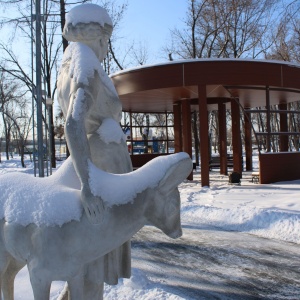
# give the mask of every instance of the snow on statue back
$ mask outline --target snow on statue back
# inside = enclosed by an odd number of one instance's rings
[[[31,175],[18,172],[5,174],[0,176],[0,188],[1,192],[0,199],[0,218],[5,220],[10,223],[17,223],[23,226],[31,224],[51,226],[58,225],[60,226],[72,220],[80,220],[82,213],[82,208],[80,200],[80,183],[72,163],[71,159],[68,159],[53,176],[45,178],[38,178]],[[12,185],[12,182],[18,182],[18,185]]]
[[[40,225],[32,223],[25,226],[17,222],[21,220],[26,224],[22,210],[21,200],[23,191],[17,187],[11,188],[6,180],[0,180],[6,182],[1,188],[10,189],[6,196],[11,192],[17,199],[15,205],[7,205],[6,201],[2,199],[2,203],[6,208],[2,213],[10,217],[10,223],[3,218],[1,222],[0,251],[0,274],[2,281],[4,300],[13,300],[13,284],[15,275],[27,263],[35,300],[49,299],[51,282],[57,280],[67,281],[69,287],[72,300],[84,300],[83,276],[87,263],[95,260],[118,247],[128,240],[147,223],[151,223],[173,239],[181,236],[180,211],[180,197],[177,187],[189,174],[192,169],[192,161],[186,153],[180,153],[155,159],[139,170],[131,173],[120,175],[108,174],[91,166],[91,176],[99,176],[90,180],[95,192],[100,193],[104,201],[109,204],[102,223],[98,225],[91,224],[88,220],[86,214],[82,214],[79,221],[70,221],[62,226],[54,225],[54,220],[44,222],[43,218],[48,217],[49,207],[55,206],[48,197],[58,197],[62,199],[57,192],[45,192],[46,188],[62,189],[63,196],[71,203],[75,200],[76,206],[80,203],[78,191],[73,182],[74,171],[70,160],[65,162],[66,166],[49,178],[39,179],[24,174],[19,179],[27,184],[21,185],[27,198],[26,205],[39,209],[30,214],[30,218]],[[117,185],[125,193],[119,193],[110,203],[110,199],[115,193]],[[95,181],[108,180],[100,189],[96,187]],[[39,205],[30,205],[37,201]],[[32,200],[28,199],[31,191]],[[102,189],[109,191],[102,193]],[[13,218],[14,213],[19,214]],[[8,202],[13,202],[11,197]],[[66,207],[61,209],[67,211]]]
[[[91,48],[82,43],[78,42],[76,43],[72,43],[66,48],[62,64],[70,59],[70,63],[69,74],[71,78],[73,78],[74,82],[78,84],[83,83],[81,84],[89,85],[89,78],[94,78],[94,72],[98,72],[97,73],[101,79],[101,83],[105,85],[110,92],[118,95],[112,82],[106,74],[100,62],[96,56]]]

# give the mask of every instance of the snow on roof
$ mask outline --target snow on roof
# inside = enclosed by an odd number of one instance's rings
[[[106,10],[98,5],[94,4],[83,4],[76,6],[69,11],[66,15],[66,23],[71,23],[75,26],[78,23],[88,23],[92,22],[99,23],[103,28],[105,23],[109,25],[113,26],[112,20],[111,19]]]
[[[123,70],[117,72],[110,75],[110,77],[113,77],[117,75],[133,71],[149,68],[167,65],[178,64],[190,63],[205,62],[223,62],[221,61],[244,62],[261,63],[280,64],[287,65],[291,67],[293,67],[300,68],[300,64],[285,61],[275,60],[252,59],[251,59],[229,58],[203,58],[199,59],[186,59],[171,61],[167,61],[159,63],[152,64],[146,65],[141,65]]]

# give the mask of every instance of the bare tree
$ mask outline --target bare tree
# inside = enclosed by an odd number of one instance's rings
[[[182,30],[177,28],[171,30],[171,38],[172,42],[171,45],[167,45],[165,48],[165,52],[168,53],[173,60],[172,53],[178,58],[200,58],[205,56],[204,51],[204,45],[206,45],[206,41],[214,34],[214,30],[210,27],[209,23],[204,24],[204,21],[202,24],[201,18],[206,15],[207,5],[208,7],[209,0],[198,1],[190,0],[186,18],[184,22],[184,27]]]
[[[136,47],[134,43],[132,46],[131,53],[130,52],[130,57],[132,57],[132,60],[138,65],[144,65],[147,61],[149,56],[148,49],[146,45],[139,42],[137,46]]]
[[[54,98],[56,87],[57,63],[60,57],[60,53],[61,43],[56,34],[59,27],[59,16],[55,10],[55,2],[51,1],[44,1],[43,13],[42,36],[42,78],[44,78],[44,83],[46,94],[43,100],[44,101],[48,98]],[[35,83],[33,79],[32,72],[27,71],[34,67],[26,65],[18,59],[11,47],[2,43],[1,46],[6,61],[5,65],[1,65],[2,70],[9,73],[17,79],[23,82],[35,100]],[[12,28],[12,36],[21,34],[25,39],[34,41],[34,28],[32,22],[30,2],[26,1],[21,2],[17,1],[1,1],[7,4],[14,5],[17,9],[17,17],[9,20],[3,20],[2,24],[10,25]],[[53,129],[53,105],[48,110],[50,117],[50,126],[52,133],[50,136],[52,140],[52,153],[55,154],[55,147]],[[52,155],[51,159],[52,163],[52,167],[56,167],[55,155]],[[46,125],[46,116],[42,116],[42,118]],[[13,43],[14,39],[11,39],[10,43]],[[33,51],[31,55],[36,55]],[[33,46],[31,50],[35,50]]]
[[[278,1],[276,0],[226,0],[220,0],[218,2],[216,14],[221,17],[220,24],[224,24],[219,32],[218,41],[219,57],[231,57],[235,58],[244,57],[256,57],[260,54],[261,50],[258,46],[262,46],[260,42],[270,30],[272,23],[275,5]]]
[[[6,145],[6,156],[8,160],[9,158],[10,146],[12,138],[16,141],[21,155],[21,162],[23,167],[25,167],[24,160],[24,147],[28,136],[29,130],[31,126],[31,117],[27,115],[28,110],[27,105],[28,101],[25,96],[21,91],[20,83],[6,77],[4,73],[1,71],[0,82],[0,112],[2,117],[2,121],[4,129],[4,133]]]
[[[183,29],[175,29],[171,31],[171,46],[166,46],[165,50],[167,54],[173,53],[178,58],[226,57],[236,58],[243,57],[257,57],[261,52],[262,40],[266,34],[270,31],[270,27],[277,0],[189,0],[189,6],[186,15],[185,25]],[[271,45],[264,45],[268,48]]]
[[[280,21],[278,25],[274,27],[272,34],[272,38],[274,41],[272,48],[264,54],[267,59],[274,59],[294,62],[299,63],[300,61],[300,20],[299,15],[300,5],[299,1],[286,1],[284,13],[280,15]]]

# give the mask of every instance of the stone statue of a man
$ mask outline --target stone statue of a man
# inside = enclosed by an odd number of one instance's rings
[[[101,63],[107,54],[108,42],[112,32],[113,26],[111,19],[104,8],[94,4],[84,4],[74,7],[67,15],[63,35],[70,43],[64,54],[57,85],[58,91],[58,100],[66,120],[65,127],[65,135],[74,166],[81,183],[81,199],[85,211],[91,223],[100,223],[105,213],[105,207],[101,198],[94,196],[90,189],[88,171],[89,161],[102,170],[112,173],[126,173],[133,170],[124,135],[119,125],[122,107],[117,93],[110,79],[103,69]],[[122,246],[87,266],[85,281],[86,294],[84,299],[102,299],[102,297],[86,293],[101,293],[101,285],[103,288],[103,282],[116,285],[119,277],[130,277],[130,242],[128,241]]]

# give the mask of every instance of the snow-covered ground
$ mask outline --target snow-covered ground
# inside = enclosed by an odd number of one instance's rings
[[[186,181],[180,185],[180,190],[182,202],[182,223],[186,226],[195,226],[218,227],[224,230],[231,230],[249,233],[270,239],[291,242],[300,245],[300,180],[289,182],[282,182],[266,185],[255,184],[251,182],[250,174],[244,173],[241,186],[229,185],[227,176],[220,176],[217,171],[212,173],[210,187],[201,187],[199,180],[199,170],[197,170],[194,177],[194,181]],[[166,299],[175,300],[184,298],[169,293],[154,283],[150,284],[146,273],[134,266],[131,279],[122,279],[117,286],[105,286],[104,299]],[[15,299],[29,300],[33,298],[26,267],[17,276],[15,287]],[[7,161],[3,155],[0,167],[0,178],[9,172],[16,171],[32,173],[32,165],[28,160],[26,169],[21,168],[19,157]],[[56,299],[64,284],[63,282],[56,282],[52,284],[51,299]],[[10,184],[17,184],[17,181]]]

